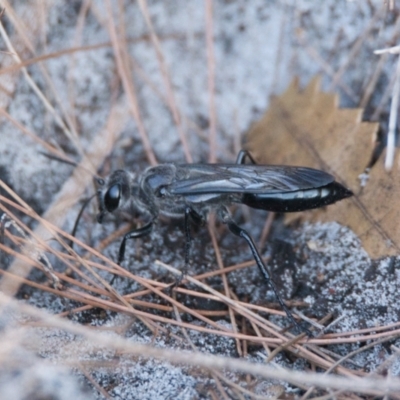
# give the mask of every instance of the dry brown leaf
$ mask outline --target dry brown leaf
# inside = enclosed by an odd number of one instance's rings
[[[318,221],[336,221],[351,228],[361,239],[364,247],[372,258],[400,253],[400,209],[397,199],[400,192],[400,182],[391,175],[384,171],[383,162],[378,161],[373,168],[367,185],[361,190],[359,175],[364,171],[368,164],[375,144],[378,127],[378,123],[361,122],[363,109],[338,109],[338,96],[319,91],[319,79],[315,78],[303,91],[299,91],[298,82],[294,81],[283,95],[272,99],[270,107],[261,119],[248,132],[245,146],[254,156],[258,162],[268,164],[282,164],[308,166],[324,170],[335,176],[338,181],[353,191],[355,196],[325,208],[302,213],[300,217]],[[286,215],[288,222],[299,217],[299,213]]]

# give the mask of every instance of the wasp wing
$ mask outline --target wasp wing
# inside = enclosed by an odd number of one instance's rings
[[[171,194],[180,195],[191,195],[211,193],[215,194],[224,193],[249,193],[256,194],[268,192],[273,193],[297,191],[322,187],[334,182],[334,177],[323,171],[305,167],[280,166],[248,164],[244,165],[240,164],[186,164],[182,165],[176,165],[176,179],[167,187]]]

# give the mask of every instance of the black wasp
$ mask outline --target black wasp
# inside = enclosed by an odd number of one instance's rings
[[[247,243],[262,274],[273,290],[280,304],[293,324],[300,327],[283,301],[250,235],[235,223],[227,207],[233,204],[244,204],[253,208],[279,212],[296,212],[321,207],[351,196],[352,192],[337,182],[332,175],[320,170],[303,167],[264,165],[257,165],[249,152],[242,150],[237,157],[236,164],[175,164],[169,163],[147,168],[141,176],[137,177],[124,170],[118,170],[111,174],[106,180],[98,179],[99,189],[97,194],[100,206],[100,210],[97,219],[101,224],[106,213],[111,213],[125,206],[129,206],[145,216],[148,222],[142,227],[128,232],[124,237],[120,246],[118,264],[123,261],[127,240],[140,237],[149,234],[155,221],[160,213],[172,217],[184,217],[186,239],[185,270],[189,262],[189,251],[191,242],[190,227],[190,219],[199,224],[205,223],[209,211],[214,210],[219,218],[233,234],[243,238]],[[246,156],[253,164],[245,164]]]

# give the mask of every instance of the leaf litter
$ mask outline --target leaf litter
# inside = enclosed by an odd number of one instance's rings
[[[351,228],[360,238],[366,251],[374,258],[397,254],[400,250],[400,231],[397,226],[400,211],[396,199],[399,192],[398,181],[393,175],[386,172],[383,165],[383,155],[370,169],[368,181],[365,186],[361,186],[360,177],[369,165],[376,146],[378,123],[361,122],[363,109],[339,109],[337,95],[320,92],[319,81],[316,77],[304,90],[300,90],[295,80],[283,95],[273,99],[270,107],[261,120],[254,125],[247,135],[247,148],[254,153],[259,162],[272,164],[279,163],[308,166],[326,170],[334,175],[340,182],[353,191],[354,197],[324,209],[315,210],[302,214],[314,221],[336,221]],[[299,216],[288,215],[286,219],[291,220]]]

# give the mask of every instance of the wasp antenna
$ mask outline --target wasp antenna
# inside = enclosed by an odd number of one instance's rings
[[[47,153],[39,151],[40,154],[49,159],[53,160],[69,165],[79,168],[85,171],[91,175],[93,176],[94,174],[93,170],[87,168],[81,164],[70,159],[65,156],[60,156]],[[96,177],[94,178],[98,179],[100,178]]]
[[[96,195],[96,193],[85,200],[79,212],[75,221],[73,229],[70,236],[75,237],[78,226],[79,223],[84,210],[90,202]],[[73,244],[75,243],[71,240],[70,239],[69,244],[70,248],[73,249]]]
[[[77,167],[78,165],[78,163],[69,159],[65,157],[53,155],[45,152],[39,151],[39,155],[40,154],[49,159],[53,160],[70,165]]]

